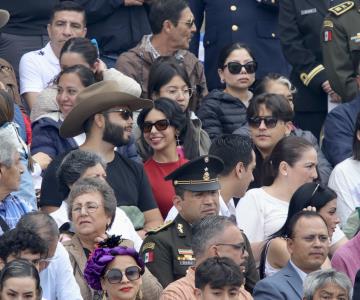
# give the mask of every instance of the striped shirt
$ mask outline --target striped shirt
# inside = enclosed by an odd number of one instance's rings
[[[0,201],[0,215],[3,219],[8,225],[10,229],[14,228],[21,217],[23,215],[31,211],[32,210],[28,203],[11,194],[10,194],[2,201]],[[2,235],[3,231],[1,227],[0,228],[0,235]]]

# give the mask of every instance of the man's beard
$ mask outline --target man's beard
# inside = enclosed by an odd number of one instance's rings
[[[102,139],[106,142],[107,142],[117,147],[119,147],[128,144],[130,138],[126,139],[124,137],[124,127],[111,123],[106,117],[105,122],[105,128],[104,130]]]

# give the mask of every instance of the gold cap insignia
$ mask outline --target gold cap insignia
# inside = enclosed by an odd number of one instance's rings
[[[207,166],[204,170],[203,179],[205,181],[209,181],[210,179],[210,175],[208,171],[208,170]]]

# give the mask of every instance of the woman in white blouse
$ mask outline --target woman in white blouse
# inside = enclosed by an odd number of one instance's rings
[[[288,136],[279,141],[273,150],[266,163],[265,186],[249,190],[239,202],[236,208],[236,215],[237,223],[250,240],[255,257],[258,261],[263,242],[266,240],[274,233],[282,227],[286,219],[290,200],[294,192],[302,185],[308,182],[312,182],[317,179],[317,154],[312,144],[302,138],[293,136]]]

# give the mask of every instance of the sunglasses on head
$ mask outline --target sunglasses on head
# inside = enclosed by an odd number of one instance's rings
[[[253,127],[254,128],[259,128],[262,122],[263,120],[265,125],[268,128],[272,128],[276,127],[278,120],[278,118],[270,116],[266,117],[253,117],[248,119],[249,126]]]
[[[124,120],[128,120],[130,118],[134,119],[133,118],[133,114],[131,110],[125,109],[120,108],[118,109],[112,109],[105,112],[106,113],[119,112],[121,116]]]
[[[141,275],[141,269],[137,266],[131,266],[126,268],[124,272],[120,270],[115,268],[108,270],[104,276],[104,278],[106,278],[110,284],[114,284],[119,283],[122,281],[124,274],[129,281],[133,281],[139,279]]]
[[[256,72],[257,68],[257,62],[255,61],[251,61],[245,64],[242,64],[238,62],[232,61],[234,62],[230,62],[223,66],[223,68],[226,68],[226,66],[231,74],[238,74],[242,71],[243,66],[248,74],[252,74]]]
[[[163,131],[167,129],[170,125],[170,121],[167,119],[163,119],[155,122],[154,123],[146,121],[143,124],[142,129],[143,133],[147,133],[151,132],[153,125],[159,131]]]

